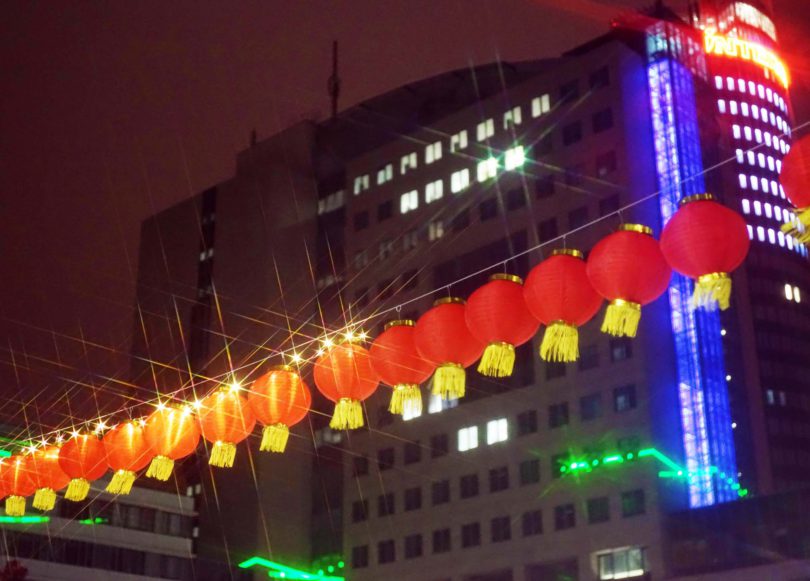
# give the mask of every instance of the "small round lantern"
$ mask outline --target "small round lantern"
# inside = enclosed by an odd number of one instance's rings
[[[28,457],[28,461],[31,468],[31,477],[36,490],[33,501],[33,507],[43,511],[51,510],[55,507],[56,492],[66,487],[71,479],[62,469],[59,464],[60,447],[51,445],[35,449]]]
[[[284,452],[289,438],[289,428],[303,420],[310,409],[312,400],[310,390],[297,371],[290,365],[278,365],[257,379],[253,384],[248,395],[248,401],[253,414],[264,427],[259,451]]]
[[[187,406],[182,408],[159,404],[156,409],[146,421],[144,435],[154,455],[145,476],[166,482],[172,473],[174,462],[193,453],[198,445],[200,437],[200,430],[198,420]]]
[[[662,231],[660,244],[661,250],[668,263],[675,271],[696,281],[692,302],[693,307],[702,307],[712,310],[718,307],[723,311],[729,307],[732,284],[729,274],[741,264],[747,254],[750,244],[744,219],[737,213],[718,203],[708,193],[684,198],[681,202],[680,208],[671,218]]]
[[[474,363],[482,354],[485,344],[474,337],[467,327],[465,314],[466,304],[464,300],[456,297],[448,297],[434,301],[434,306],[420,317],[415,328],[415,341],[419,354],[437,366],[433,379],[433,392],[445,399],[454,399],[463,397],[465,393],[466,376],[465,369]]]
[[[71,478],[64,496],[66,500],[81,501],[87,497],[90,487],[90,482],[103,476],[107,469],[106,454],[103,443],[95,434],[82,434],[74,432],[73,436],[64,444],[60,450],[58,459],[61,469]]]
[[[360,428],[364,425],[361,402],[371,396],[377,388],[379,380],[371,364],[369,352],[363,347],[350,341],[334,345],[328,346],[316,362],[314,368],[314,380],[317,388],[324,396],[335,403],[335,410],[329,426],[337,430]]]
[[[370,349],[371,363],[382,381],[393,389],[389,410],[393,414],[403,415],[405,413],[420,415],[422,411],[422,397],[419,385],[429,379],[434,369],[433,364],[418,353],[415,342],[415,321],[408,319],[387,322],[384,330],[373,342]]]
[[[594,317],[602,303],[602,298],[593,288],[587,276],[584,255],[577,249],[559,249],[553,251],[552,255],[533,268],[527,277],[524,293],[526,303],[533,316],[546,326],[539,352],[542,360],[560,362],[571,362],[577,360],[579,356],[578,328]]]
[[[34,494],[35,490],[26,456],[16,455],[8,459],[2,474],[5,484],[5,488],[8,493],[5,503],[5,512],[10,516],[19,517],[25,515],[26,497]]]
[[[783,225],[782,230],[786,233],[793,236],[801,243],[807,245],[810,241],[810,136],[805,136],[792,144],[790,150],[783,160],[781,173],[779,179],[786,197],[796,209],[797,220]]]
[[[635,337],[641,315],[641,307],[660,297],[667,289],[671,276],[671,270],[663,256],[658,243],[652,235],[652,228],[637,224],[623,224],[617,231],[604,238],[593,247],[587,262],[586,271],[593,288],[602,296],[610,302],[601,328],[602,332],[615,336]]]
[[[479,288],[468,298],[465,311],[466,324],[475,339],[486,345],[478,367],[478,372],[486,376],[498,378],[512,376],[515,359],[515,347],[527,342],[538,332],[539,322],[533,317],[524,300],[523,279],[514,275],[499,273],[491,276],[488,282]]]
[[[111,494],[126,495],[130,493],[138,472],[149,464],[154,455],[145,436],[145,422],[139,421],[129,421],[118,425],[107,431],[102,440],[106,452],[108,465],[114,472],[113,476],[105,490]]]
[[[235,459],[236,449],[236,444],[246,439],[255,427],[256,419],[246,399],[239,392],[241,388],[235,384],[230,386],[219,389],[202,400],[198,414],[203,437],[212,444],[209,461],[210,466],[227,468],[232,467]]]

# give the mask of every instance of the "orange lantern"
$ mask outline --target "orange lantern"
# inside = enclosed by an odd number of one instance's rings
[[[58,461],[61,468],[71,479],[65,493],[65,499],[73,501],[81,501],[87,497],[90,487],[90,482],[103,476],[107,469],[106,456],[103,443],[93,434],[81,434],[74,432],[73,437],[66,442],[60,450]]]
[[[235,459],[236,444],[247,438],[254,428],[256,419],[246,398],[240,395],[238,384],[230,387],[220,389],[203,399],[198,411],[203,438],[213,444],[210,453],[209,464],[218,467],[232,467]]]
[[[18,517],[25,514],[26,501],[25,497],[34,494],[35,488],[30,473],[30,469],[28,465],[27,458],[19,455],[16,455],[11,457],[5,465],[2,475],[5,485],[6,490],[9,495],[6,499],[5,504],[6,515]]]
[[[200,436],[199,423],[188,407],[171,407],[164,404],[158,404],[157,408],[146,421],[144,435],[152,451],[155,455],[151,462],[145,476],[166,482],[171,474],[176,460],[186,457],[194,452],[199,442]]]
[[[335,403],[335,410],[329,426],[337,430],[360,428],[364,425],[361,402],[371,396],[378,386],[379,379],[371,364],[369,352],[363,347],[349,342],[329,346],[316,362],[314,369],[314,380],[317,387],[324,396]]]
[[[38,509],[44,511],[52,510],[55,506],[56,492],[67,486],[71,479],[62,469],[59,464],[60,447],[56,446],[45,446],[34,450],[28,458],[33,483],[36,489],[32,505]]]
[[[278,365],[260,377],[254,382],[248,395],[248,401],[253,414],[264,425],[260,451],[282,452],[285,450],[289,436],[289,428],[303,420],[310,408],[312,399],[310,390],[297,371],[287,365]]]
[[[129,494],[137,476],[136,472],[146,467],[154,455],[145,437],[144,421],[130,421],[115,426],[104,435],[103,440],[106,452],[108,466],[113,470],[114,474],[105,490],[112,494],[124,495]]]

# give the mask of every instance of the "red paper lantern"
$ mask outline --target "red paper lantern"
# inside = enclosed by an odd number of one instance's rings
[[[45,511],[51,510],[55,507],[56,492],[66,487],[71,479],[62,469],[59,464],[60,447],[55,446],[44,446],[33,451],[28,457],[32,480],[36,490],[32,504],[35,508]]]
[[[106,454],[103,443],[95,434],[80,434],[74,432],[73,436],[64,444],[60,450],[58,461],[61,468],[71,479],[64,496],[66,500],[77,501],[83,500],[87,497],[90,487],[90,482],[103,476],[107,469]]]
[[[151,462],[145,476],[166,482],[172,473],[174,462],[193,453],[198,445],[200,437],[200,429],[198,421],[189,407],[170,407],[160,403],[146,421],[144,435],[152,451],[155,455]]]
[[[115,426],[105,434],[102,440],[105,447],[108,466],[115,472],[106,489],[108,493],[123,495],[129,494],[139,471],[147,466],[155,455],[145,437],[145,421],[130,421]]]
[[[371,364],[383,383],[393,388],[389,411],[393,414],[401,415],[407,412],[414,415],[420,415],[422,411],[422,398],[419,385],[428,379],[434,370],[433,364],[418,353],[415,342],[415,321],[408,319],[387,322],[384,331],[375,339],[370,348]]]
[[[361,402],[371,396],[379,384],[379,379],[371,364],[369,353],[363,346],[349,342],[327,346],[324,352],[317,360],[314,367],[314,380],[318,389],[323,395],[336,404],[330,427],[334,429],[355,429],[364,426]]]
[[[539,350],[541,359],[548,361],[569,362],[577,360],[579,356],[578,343],[578,328],[595,316],[601,305],[602,299],[592,286],[586,272],[586,264],[582,253],[574,249],[554,250],[551,256],[534,267],[528,275],[524,291],[524,297],[527,305],[534,317],[547,326]]]
[[[810,244],[810,136],[805,136],[793,143],[790,150],[783,160],[781,173],[779,179],[786,197],[797,210],[797,220],[783,225],[783,231],[793,236],[802,244]]]
[[[7,515],[17,517],[25,515],[26,497],[35,493],[35,487],[31,477],[30,468],[27,461],[27,457],[16,455],[9,458],[1,475],[4,481],[4,486],[8,494],[5,503],[5,510]]]
[[[589,280],[596,291],[610,302],[602,326],[602,331],[615,336],[635,337],[640,319],[642,306],[654,301],[666,291],[671,277],[671,271],[649,227],[636,224],[624,224],[615,232],[601,240],[592,250],[587,261],[586,270]]]
[[[532,316],[524,300],[523,280],[518,276],[500,273],[491,276],[488,282],[479,288],[468,298],[465,310],[465,316],[467,327],[476,340],[486,345],[478,367],[478,372],[491,377],[507,377],[512,374],[515,360],[515,347],[527,343],[537,332],[540,323]]]
[[[692,306],[713,309],[718,306],[722,310],[728,309],[732,284],[729,274],[741,264],[747,254],[750,244],[745,221],[739,214],[714,201],[711,195],[704,194],[683,198],[680,208],[671,218],[662,231],[660,244],[661,250],[668,263],[675,271],[696,281]]]
[[[213,445],[210,452],[209,464],[218,467],[232,467],[235,459],[236,444],[246,439],[255,427],[256,419],[246,398],[239,393],[240,389],[236,384],[229,387],[219,389],[202,400],[198,413],[203,437]]]
[[[289,428],[303,420],[311,407],[311,392],[297,371],[291,366],[279,365],[260,377],[254,382],[248,395],[248,401],[254,416],[264,425],[262,440],[260,446],[261,451],[281,452],[285,450],[289,436]]]
[[[485,344],[474,337],[467,327],[466,320],[466,303],[462,298],[448,297],[435,301],[434,306],[420,317],[415,328],[415,341],[419,353],[437,366],[433,379],[433,393],[441,395],[445,400],[464,397],[466,378],[465,368],[473,364],[482,354]]]

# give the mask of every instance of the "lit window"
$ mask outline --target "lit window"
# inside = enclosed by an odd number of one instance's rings
[[[744,93],[746,90],[746,84],[745,80],[741,79],[737,79],[737,83],[738,89],[739,91]]]
[[[759,118],[759,107],[756,105],[752,105],[751,110],[752,108],[752,114],[753,118],[758,120]],[[764,115],[764,110],[763,113]]]
[[[774,205],[774,212],[776,220],[782,222],[782,211],[780,206]]]
[[[765,193],[768,193],[769,187],[768,181],[766,179],[762,179],[761,183],[762,187],[762,191]]]
[[[442,158],[442,145],[441,140],[425,146],[425,163],[430,164]]]
[[[785,298],[790,301],[793,301],[793,286],[789,284],[785,283],[784,288]]]
[[[458,407],[458,399],[455,398],[451,399],[444,399],[440,394],[430,394],[430,398],[428,404],[428,414],[434,414],[439,413],[447,409]]]
[[[750,203],[748,199],[742,199],[742,209],[744,214],[749,214],[750,212]]]
[[[455,194],[460,192],[468,188],[470,184],[470,172],[468,168],[454,172],[451,176],[451,192]]]
[[[730,113],[735,116],[738,112],[737,102],[733,100],[729,102],[729,107]]]
[[[467,130],[463,130],[451,136],[450,147],[450,151],[454,152],[465,149],[468,144],[468,134]]]
[[[765,240],[765,231],[763,227],[761,226],[757,226],[757,236],[758,240],[764,242]]]
[[[744,133],[746,140],[751,140],[752,138],[752,131],[751,127],[745,125],[744,129]]]
[[[776,121],[776,117],[774,113],[772,111],[770,114],[770,123],[775,126],[776,125],[777,125]]]
[[[761,216],[762,212],[762,207],[760,202],[756,200],[753,203],[754,211],[755,215],[760,216]]]
[[[776,236],[775,232],[772,228],[768,228],[768,239],[769,243],[774,244],[776,243]]]
[[[505,151],[504,164],[506,170],[513,170],[522,166],[525,162],[525,152],[523,146],[516,146]]]
[[[764,154],[762,153],[758,153],[757,156],[759,166],[764,169],[766,166],[766,159]]]
[[[428,183],[425,190],[425,202],[428,203],[441,199],[443,196],[443,180],[436,180],[436,181]]]
[[[417,154],[414,152],[401,157],[401,173],[402,175],[406,174],[409,169],[411,170],[417,168]]]
[[[731,77],[727,77],[726,80],[727,89],[731,91],[735,90],[735,86],[734,79]]]
[[[755,83],[752,81],[748,81],[748,86],[749,92],[752,96],[756,96],[756,90]]]
[[[723,80],[721,76],[716,76],[714,77],[715,83],[715,85],[717,89],[722,89],[723,87]]]
[[[740,187],[744,189],[747,189],[748,185],[747,180],[747,178],[745,174],[740,173],[738,176]]]
[[[532,117],[535,118],[550,111],[550,98],[548,94],[546,94],[540,97],[533,98],[531,105],[532,111]],[[720,81],[722,87],[722,78]]]
[[[393,176],[393,164],[388,164],[377,171],[377,185],[380,185],[392,180]]]
[[[781,248],[785,246],[785,236],[784,234],[781,230],[777,232],[778,242]]]
[[[768,169],[771,171],[775,171],[775,166],[774,159],[771,155],[767,157],[767,161]]]
[[[599,580],[610,580],[625,579],[643,576],[646,571],[644,551],[640,548],[627,548],[623,549],[619,549],[606,553],[601,553],[597,555]]]
[[[750,178],[751,186],[753,190],[759,190],[759,179],[757,176],[752,175]]]
[[[771,389],[767,389],[766,392],[766,402],[770,405],[774,405],[775,403],[774,391]]]
[[[718,103],[718,109],[720,113],[725,113],[726,111],[726,104],[725,100],[719,98]]]
[[[749,150],[746,153],[749,165],[755,165],[755,156],[754,152]]]
[[[788,249],[793,250],[794,246],[792,237],[788,236],[786,239]]]
[[[490,158],[477,163],[477,181],[482,182],[497,177],[498,161],[496,158]]]
[[[779,186],[779,190],[780,196],[782,199],[786,199],[785,198],[784,190],[781,184]]]
[[[778,188],[777,184],[775,180],[771,180],[771,193],[775,196],[777,196],[778,192]]]
[[[517,106],[504,113],[503,120],[503,125],[504,129],[508,129],[511,126],[516,126],[522,124],[522,112],[520,106]]]
[[[428,225],[428,237],[429,241],[435,241],[441,238],[444,234],[444,222],[441,220],[431,221]]]
[[[476,133],[478,141],[483,141],[493,136],[494,134],[494,120],[490,118],[491,119],[481,122],[477,125],[477,131]]]
[[[800,291],[798,287],[794,286],[793,289],[794,301],[797,303],[801,303],[801,300]]]
[[[464,452],[478,447],[478,426],[471,426],[469,427],[463,428],[458,431],[458,451]]]
[[[768,88],[767,87],[766,92],[768,102],[772,103],[773,101],[773,93],[772,89]]]
[[[770,133],[766,131],[763,134],[764,140],[767,146],[771,146],[772,142],[772,137]],[[759,132],[762,131],[758,129],[755,131]]]
[[[736,149],[735,152],[738,163],[742,164],[744,161],[744,154],[742,149]]]
[[[508,439],[508,423],[506,418],[499,418],[501,419],[492,420],[487,423],[487,445],[491,445],[497,443],[505,441]]]
[[[775,164],[777,173],[781,174],[782,167],[782,163],[781,160],[776,160]]]
[[[763,142],[763,138],[762,131],[758,128],[754,130],[754,135],[756,142],[761,144]]]
[[[739,125],[735,124],[732,127],[733,135],[735,139],[740,139],[741,135],[741,130]]]
[[[754,233],[753,232],[753,228],[751,225],[747,225],[747,229],[749,238],[751,240],[753,240]]]
[[[416,189],[401,195],[400,202],[400,210],[401,214],[405,214],[409,212],[418,208],[419,197]]]
[[[369,174],[364,175],[355,177],[353,191],[354,195],[358,195],[363,191],[368,190],[370,186]]]
[[[749,115],[749,107],[747,103],[745,102],[741,102],[740,107],[741,112],[743,116],[748,117]]]

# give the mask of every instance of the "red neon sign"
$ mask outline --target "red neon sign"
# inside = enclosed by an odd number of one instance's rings
[[[788,69],[780,58],[772,51],[761,45],[735,37],[718,35],[712,31],[705,31],[704,36],[704,48],[707,54],[740,59],[756,63],[772,73],[786,89],[790,85],[790,79]]]

